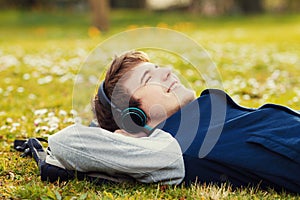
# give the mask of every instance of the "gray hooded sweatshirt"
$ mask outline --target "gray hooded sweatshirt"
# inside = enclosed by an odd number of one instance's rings
[[[115,181],[124,181],[132,179],[144,183],[152,183],[159,182],[165,184],[178,184],[183,180],[185,172],[181,149],[176,140],[169,134],[157,128],[149,137],[134,138],[115,133],[96,127],[89,127],[77,124],[74,124],[64,129],[49,137],[49,146],[52,152],[46,157],[46,162],[50,164],[70,170],[75,170],[88,173],[91,176],[106,178]]]

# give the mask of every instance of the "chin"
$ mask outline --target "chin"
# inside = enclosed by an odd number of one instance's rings
[[[195,100],[196,99],[196,95],[195,91],[190,89],[186,89],[186,97],[191,101]]]
[[[186,105],[196,99],[196,96],[194,91],[192,90],[190,90],[186,89],[184,93],[182,95],[181,101],[181,105],[182,107]]]

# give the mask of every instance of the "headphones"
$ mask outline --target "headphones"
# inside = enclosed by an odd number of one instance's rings
[[[120,114],[120,116],[118,120],[116,120],[116,122],[122,130],[123,129],[130,133],[137,133],[141,131],[143,131],[147,133],[151,132],[153,129],[146,124],[147,122],[147,117],[145,113],[142,109],[135,107],[130,107],[126,108],[123,110],[119,109],[115,104],[113,104],[106,94],[104,88],[104,81],[103,81],[100,86],[98,90],[98,99],[101,104],[105,107],[111,109],[112,109]]]

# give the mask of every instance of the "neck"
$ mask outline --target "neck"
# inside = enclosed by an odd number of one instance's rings
[[[168,118],[168,116],[163,118],[157,119],[152,119],[148,121],[147,126],[148,126],[153,128],[157,126],[162,122]]]

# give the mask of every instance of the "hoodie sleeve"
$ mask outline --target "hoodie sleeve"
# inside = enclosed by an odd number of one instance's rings
[[[135,138],[113,133],[97,127],[87,127],[82,125],[74,124],[49,137],[49,147],[51,148],[52,156],[62,165],[67,169],[71,170],[75,170],[83,172],[96,172],[105,173],[114,176],[119,175],[127,175],[141,182],[147,183],[160,182],[166,184],[178,184],[183,180],[185,172],[183,159],[181,150],[176,140],[169,134],[159,129],[155,130],[149,137]]]

